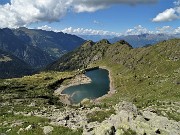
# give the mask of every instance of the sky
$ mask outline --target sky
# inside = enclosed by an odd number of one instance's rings
[[[36,29],[40,29],[58,32],[61,31],[65,33],[80,35],[111,35],[115,36],[126,35],[135,35],[147,33],[153,33],[180,34],[180,0],[0,0],[0,28],[13,28],[24,27]]]

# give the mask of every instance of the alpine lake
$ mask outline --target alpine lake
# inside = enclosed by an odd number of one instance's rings
[[[106,94],[107,94],[110,89],[110,83],[109,74],[108,70],[99,68],[100,69],[96,69],[85,72],[85,75],[91,79],[91,83],[85,84],[80,84],[75,86],[71,86],[62,91],[62,94],[65,94],[69,96],[69,100],[70,100],[72,104],[76,104],[80,103],[83,99],[90,99],[92,100],[101,97]]]

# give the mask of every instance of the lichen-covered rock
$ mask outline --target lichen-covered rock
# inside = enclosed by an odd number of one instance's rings
[[[155,113],[148,111],[141,111],[139,114],[136,106],[131,103],[126,102],[122,102],[115,106],[116,113],[115,115],[111,115],[110,118],[107,119],[103,121],[103,122],[93,126],[96,128],[92,131],[91,130],[91,134],[87,133],[85,134],[84,132],[84,135],[89,135],[93,134],[98,135],[120,135],[124,134],[124,131],[132,130],[134,132],[138,135],[156,135],[160,134],[165,135],[180,135],[180,123],[173,120],[169,120],[168,118],[161,116],[159,116]]]
[[[54,130],[54,128],[50,126],[44,126],[43,129],[43,133],[46,135],[50,133]]]
[[[117,129],[116,133],[114,134],[117,135],[124,135],[124,131],[121,129]]]
[[[114,135],[115,133],[115,128],[112,124],[108,123],[104,124],[106,123],[104,123],[99,126],[100,127],[95,128],[94,134],[97,135]]]

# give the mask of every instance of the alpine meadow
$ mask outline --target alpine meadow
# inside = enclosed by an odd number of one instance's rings
[[[58,0],[36,0],[32,1],[14,0],[1,0],[0,3],[0,135],[160,135],[180,135],[180,24],[180,0],[135,0]]]

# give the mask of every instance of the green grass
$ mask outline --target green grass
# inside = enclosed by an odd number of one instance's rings
[[[116,90],[116,94],[111,97],[104,99],[102,103],[107,103],[107,105],[113,105],[121,101],[125,100],[130,101],[136,104],[140,108],[146,107],[151,104],[155,104],[159,101],[165,101],[180,102],[180,88],[179,84],[180,80],[180,39],[171,39],[173,40],[164,41],[152,46],[141,48],[136,48],[134,49],[127,44],[126,43],[118,42],[114,44],[110,44],[106,42],[98,43],[95,44],[89,41],[79,48],[70,53],[69,53],[64,56],[57,62],[51,65],[49,69],[62,71],[71,70],[83,69],[87,67],[106,66],[111,72],[112,79],[114,88]]]
[[[180,102],[180,58],[179,54],[180,50],[180,40],[175,39],[164,42],[162,42],[156,45],[144,48],[139,48],[133,49],[127,45],[123,45],[119,43],[111,44],[96,44],[91,47],[89,44],[70,53],[64,56],[66,61],[60,61],[51,67],[52,68],[58,70],[72,70],[83,69],[87,67],[104,66],[110,71],[112,79],[111,81],[116,92],[113,96],[103,99],[100,104],[96,105],[89,104],[90,107],[99,106],[105,109],[106,108],[114,105],[124,100],[132,102],[140,109],[142,109],[153,105],[158,115],[163,115],[163,110],[169,119],[180,120],[176,107],[174,111],[166,111],[169,106],[168,103]],[[50,105],[55,105],[59,107],[64,107],[59,101],[57,97],[53,96],[54,90],[61,84],[67,84],[69,78],[73,77],[77,72],[55,72],[44,72],[31,76],[27,76],[22,78],[8,79],[0,79],[0,103],[7,102],[11,105],[0,106],[0,121],[10,121],[10,123],[17,119],[28,122],[23,127],[23,128],[29,124],[35,124],[34,129],[28,133],[24,132],[23,134],[42,134],[42,128],[37,124],[40,123],[43,125],[48,125],[48,120],[41,119],[36,117],[32,117],[16,116],[11,113],[8,113],[9,110],[30,112]],[[87,115],[89,122],[97,121],[101,122],[115,112],[112,110],[108,111],[97,111]],[[82,130],[74,131],[64,127],[54,127],[55,129],[52,134],[56,135],[57,134],[81,134]],[[0,125],[0,132],[4,132],[8,130],[10,125],[4,126]],[[16,133],[20,127],[14,127],[9,133]],[[33,100],[37,105],[33,107],[27,107]],[[136,134],[132,131],[128,131],[124,134]],[[59,65],[61,69],[58,68]]]
[[[123,49],[114,55],[118,47],[119,46],[113,47],[109,47],[107,51],[103,60],[97,61],[90,66],[106,66],[111,72],[112,79],[113,83],[116,93],[111,97],[104,99],[102,102],[111,105],[118,103],[119,101],[126,100],[134,102],[139,108],[146,107],[152,104],[156,104],[159,100],[164,101],[180,102],[180,86],[176,83],[180,81],[180,61],[178,53],[180,50],[179,40],[175,39],[166,42],[160,43],[158,45],[145,48],[141,48],[128,50],[124,51]],[[173,60],[174,57],[178,60]]]
[[[108,118],[113,114],[115,114],[115,110],[113,109],[109,109],[111,110],[103,111],[97,111],[87,114],[88,122],[96,122],[94,121],[100,122],[104,121],[107,117]]]
[[[0,80],[0,91],[1,101],[10,101],[12,102],[18,99],[27,99],[22,102],[24,102],[31,103],[30,99],[40,99],[36,101],[40,101],[42,99],[49,100],[49,103],[54,104],[56,104],[58,100],[58,98],[54,97],[53,94],[54,90],[67,78],[74,76],[75,73],[65,72],[42,72],[42,73],[31,76],[27,76],[22,78],[8,79],[4,80]]]
[[[51,135],[82,135],[82,131],[83,133],[82,129],[74,130],[72,130],[66,127],[54,127],[54,130]]]
[[[32,111],[39,110],[40,110],[45,107],[46,108],[51,105],[55,105],[57,109],[58,108],[62,108],[63,104],[59,101],[59,98],[54,96],[53,93],[56,88],[65,80],[72,77],[77,73],[74,72],[44,72],[32,76],[28,76],[21,78],[8,79],[0,80],[0,101],[1,101],[0,108],[1,106],[0,113],[0,133],[6,133],[7,130],[11,129],[11,131],[7,133],[9,134],[7,135],[13,135],[17,134],[18,130],[21,128],[25,128],[29,125],[33,125],[33,126],[32,130],[26,131],[22,131],[21,134],[24,135],[42,135],[42,127],[48,125],[49,125],[49,120],[44,118],[36,117],[31,116],[27,117],[20,115],[14,115],[13,111],[14,112],[23,112],[28,113]],[[54,131],[53,131],[52,135],[58,135],[60,134],[71,135],[75,134],[76,135],[80,134],[81,130],[75,131],[71,130],[67,128],[61,127],[54,127]],[[12,127],[10,126],[16,121],[22,121],[24,125]],[[34,102],[36,106],[27,106]],[[2,125],[3,122],[9,123],[6,125]],[[7,105],[1,105],[3,103],[7,103]]]
[[[35,117],[36,116],[27,117],[20,115],[16,115],[9,113],[10,114],[5,114],[1,116],[0,117],[0,121],[3,125],[0,126],[0,133],[6,133],[7,130],[10,129],[12,130],[9,132],[8,131],[8,135],[13,135],[17,134],[18,130],[21,128],[25,129],[27,126],[32,125],[32,130],[27,131],[23,131],[22,134],[25,135],[25,134],[29,135],[38,134],[42,134],[42,130],[40,126],[40,125],[42,126],[46,125],[49,121],[49,120],[45,118]],[[14,123],[19,123],[18,122],[23,124],[16,124]],[[5,124],[3,123],[7,123],[8,124]]]
[[[49,125],[49,120],[45,118],[35,117],[33,116],[27,117],[19,115],[8,114],[5,115],[0,117],[0,122],[5,122],[9,124],[1,126],[0,127],[0,133],[6,133],[6,131],[10,129],[12,130],[8,132],[8,135],[16,135],[19,129],[21,128],[25,129],[19,133],[21,134],[19,135],[43,135],[43,131],[42,127],[45,126]],[[51,131],[51,135],[80,135],[82,134],[82,130],[80,129],[76,130],[72,130],[66,127],[56,126],[52,126],[54,128],[52,132]],[[14,127],[10,126],[14,124],[12,123],[17,123],[18,121],[23,123],[21,124],[23,125],[12,126]],[[27,131],[26,132],[25,128],[30,125],[32,125],[32,129],[31,129]]]
[[[124,130],[124,134],[122,135],[136,135],[138,134],[134,131],[130,129],[126,130]]]

